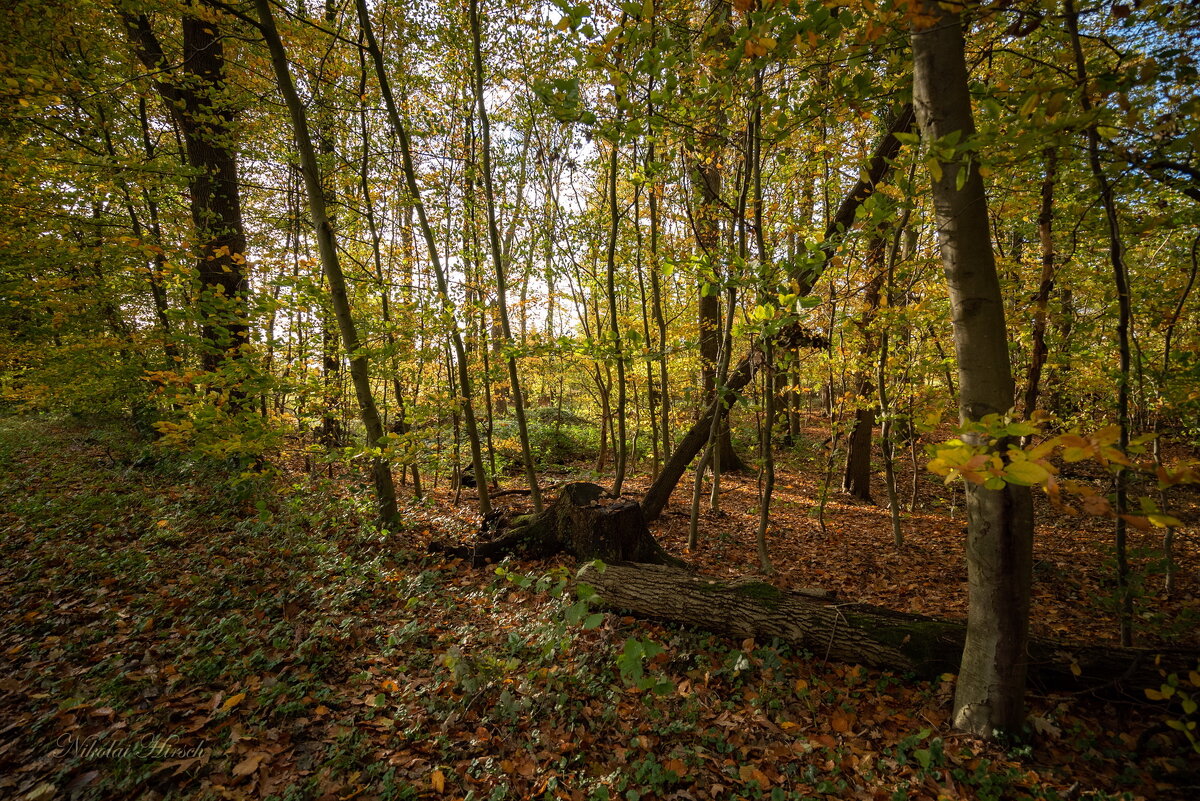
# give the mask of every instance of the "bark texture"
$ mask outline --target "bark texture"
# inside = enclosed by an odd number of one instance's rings
[[[665,552],[648,530],[641,508],[636,502],[625,499],[603,502],[607,494],[599,484],[576,482],[564,486],[555,502],[541,511],[509,519],[502,513],[494,513],[485,518],[476,543],[459,546],[432,543],[430,549],[471,560],[476,566],[512,555],[534,558],[543,558],[564,551],[583,561],[598,559],[605,561],[680,565],[684,564]]]
[[[922,135],[938,155],[939,169],[933,171],[933,196],[942,262],[950,296],[960,389],[960,417],[964,423],[1007,412],[1013,405],[1014,390],[1001,292],[991,245],[986,197],[982,177],[967,157],[974,131],[961,20],[936,3],[926,2],[924,11],[934,19],[928,27],[917,27],[912,36],[914,67],[914,104]],[[969,588],[968,623],[954,705],[954,726],[984,737],[1020,731],[1023,721],[1032,562],[1033,516],[1030,489],[1009,484],[999,491],[966,484],[968,517],[967,555]],[[1003,454],[1008,443],[1001,441],[996,448]]]
[[[586,567],[579,579],[596,589],[603,607],[695,626],[715,632],[742,637],[777,638],[811,652],[817,657],[898,672],[911,672],[924,680],[957,671],[969,629],[964,623],[906,614],[870,605],[837,603],[832,594],[818,589],[782,589],[758,580],[722,581],[669,566],[610,564]],[[1160,670],[1185,672],[1196,667],[1196,651],[1109,647],[1036,639],[1029,640],[1029,682],[1042,689],[1085,691],[1144,700],[1143,689],[1161,684]]]

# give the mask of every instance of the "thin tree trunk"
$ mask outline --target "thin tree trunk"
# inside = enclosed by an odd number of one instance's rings
[[[1120,362],[1117,401],[1118,426],[1120,431],[1117,447],[1125,454],[1129,444],[1129,410],[1131,298],[1115,201],[1111,185],[1104,173],[1100,158],[1100,139],[1096,122],[1086,127],[1089,166],[1101,199],[1109,235],[1110,256],[1118,302],[1117,336]],[[1127,529],[1124,517],[1127,511],[1128,472],[1118,464],[1115,491],[1115,554],[1117,571],[1120,641],[1126,648],[1132,644],[1133,600],[1127,551]],[[1072,0],[1064,0],[1064,14],[1070,36],[1080,90],[1080,103],[1085,115],[1090,115],[1093,107],[1088,88],[1088,74],[1078,28],[1078,17]]]
[[[463,417],[472,457],[473,470],[478,485],[479,513],[485,515],[492,511],[474,409],[466,351],[458,324],[454,318],[447,277],[442,265],[436,244],[436,238],[429,221],[416,176],[408,133],[399,113],[383,61],[382,53],[373,32],[366,0],[356,0],[359,22],[375,68],[388,117],[401,149],[402,166],[408,191],[416,212],[438,285],[440,302],[449,327],[457,361],[460,394],[462,399]]]
[[[1046,336],[1049,300],[1054,288],[1055,256],[1053,236],[1054,200],[1054,191],[1057,178],[1057,147],[1052,146],[1044,149],[1045,173],[1041,190],[1041,200],[1038,220],[1042,267],[1038,292],[1035,296],[1030,365],[1027,372],[1023,414],[1026,419],[1030,418],[1037,407],[1041,377],[1048,353]]]
[[[616,268],[616,250],[620,219],[618,208],[617,187],[619,149],[616,136],[614,137],[609,162],[608,201],[610,220],[610,227],[606,253],[606,287],[609,317],[609,334],[612,340],[616,365],[617,398],[615,411],[617,428],[614,443],[614,460],[615,476],[612,492],[613,496],[620,496],[627,467],[628,449],[626,427],[626,387],[625,362],[619,325],[615,282]]]
[[[372,391],[368,359],[361,345],[352,315],[344,276],[342,272],[334,233],[327,214],[319,164],[309,133],[306,112],[294,86],[284,47],[274,23],[269,0],[254,0],[261,30],[269,50],[278,85],[289,112],[308,197],[308,201],[323,270],[329,284],[330,294],[345,350],[349,355],[351,376],[370,449],[380,447],[385,434]],[[380,455],[371,459],[380,516],[388,524],[398,520],[395,490],[389,463]]]
[[[1200,262],[1197,257],[1200,246],[1200,233],[1192,241],[1190,251],[1191,267],[1187,281],[1168,322],[1164,336],[1164,347],[1161,385],[1165,388],[1166,384],[1170,377],[1172,342],[1175,329],[1184,309],[1189,296],[1196,282]],[[1164,531],[1162,544],[1164,563],[1164,592],[1167,598],[1171,600],[1175,589],[1176,561],[1174,555],[1174,543],[1175,527],[1169,526]],[[1161,463],[1160,438],[1155,438],[1154,443],[1154,453],[1156,462]],[[1160,505],[1165,508],[1165,491],[1160,491]]]
[[[869,372],[860,368],[854,378],[857,399],[852,426],[848,436],[847,453],[842,479],[842,490],[853,497],[866,502],[873,502],[870,485],[872,438],[876,415],[874,393]],[[878,231],[871,238],[866,259],[870,277],[864,292],[866,306],[861,315],[859,324],[863,338],[862,365],[870,363],[876,349],[875,334],[871,329],[878,313],[881,287],[885,272],[886,239],[883,231]]]
[[[496,217],[491,158],[490,128],[484,94],[484,77],[481,50],[481,36],[478,0],[470,0],[469,5],[475,94],[481,139],[483,183],[487,216],[487,227],[497,285],[498,309],[504,343],[511,348],[513,342],[507,305],[506,268],[502,251]],[[514,410],[531,500],[535,510],[540,511],[543,507],[530,442],[515,354],[510,351],[506,356],[509,379],[514,402]]]
[[[853,223],[858,209],[891,170],[891,164],[902,145],[895,135],[910,132],[915,119],[912,104],[904,105],[894,116],[892,123],[877,144],[865,170],[866,174],[848,192],[827,228],[821,250],[824,257],[820,266],[789,276],[796,281],[799,296],[808,294],[831,260],[837,246]],[[673,452],[643,498],[643,509],[647,520],[654,520],[660,515],[672,492],[688,466],[705,445],[714,407],[711,403],[701,417],[676,444]],[[761,360],[761,352],[753,350],[734,368],[726,385],[726,399],[731,405],[740,391],[750,382]],[[776,346],[783,349],[814,345],[816,341],[812,336],[796,328],[790,328],[782,332]]]

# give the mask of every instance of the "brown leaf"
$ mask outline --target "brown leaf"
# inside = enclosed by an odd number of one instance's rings
[[[240,762],[234,767],[232,772],[234,776],[245,776],[250,774],[257,770],[261,762],[269,755],[264,752],[258,751],[251,754]]]

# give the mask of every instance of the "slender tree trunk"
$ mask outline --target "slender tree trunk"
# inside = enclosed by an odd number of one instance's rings
[[[842,490],[862,501],[873,502],[870,485],[872,438],[876,415],[874,392],[870,376],[866,369],[859,369],[854,378],[857,399],[852,426],[848,436],[847,453],[842,479]],[[881,286],[884,280],[886,248],[886,238],[881,230],[872,236],[865,261],[871,274],[864,293],[866,306],[859,320],[863,341],[861,356],[863,365],[871,363],[876,351],[875,333],[871,330],[879,309]]]
[[[469,10],[472,44],[475,96],[480,125],[483,181],[489,242],[497,284],[498,309],[504,344],[511,347],[513,343],[507,305],[506,266],[501,248],[496,216],[491,159],[490,129],[484,94],[484,76],[481,51],[481,36],[478,0],[469,0]],[[530,443],[522,393],[515,354],[510,351],[506,356],[509,379],[514,403],[514,410],[531,500],[536,511],[541,511],[543,507]]]
[[[1120,429],[1118,446],[1122,453],[1128,452],[1129,438],[1130,331],[1132,320],[1131,298],[1114,195],[1100,160],[1100,138],[1096,123],[1092,122],[1086,129],[1089,165],[1103,205],[1109,237],[1110,256],[1118,302],[1117,336],[1120,362],[1117,401],[1118,424]],[[1114,507],[1115,517],[1115,542],[1121,645],[1132,646],[1133,600],[1127,551],[1127,529],[1124,517],[1127,511],[1128,472],[1118,464],[1117,469]],[[1080,91],[1080,103],[1085,115],[1090,115],[1093,108],[1088,86],[1089,79],[1078,28],[1078,17],[1072,0],[1064,0],[1064,14],[1071,40]]]
[[[344,347],[349,356],[351,377],[370,449],[380,447],[385,433],[372,391],[368,359],[362,347],[351,311],[345,279],[341,267],[335,236],[326,209],[320,169],[309,132],[306,112],[293,83],[284,46],[276,29],[269,0],[254,0],[261,30],[270,53],[275,76],[289,112],[307,192],[309,207],[323,270],[329,285],[330,294]],[[389,463],[385,458],[377,456],[371,459],[380,516],[386,523],[396,522],[398,517],[394,485]]]
[[[773,572],[767,549],[767,534],[769,529],[771,505],[775,483],[775,465],[773,453],[773,433],[776,415],[775,385],[776,386],[772,343],[768,340],[764,347],[765,372],[764,389],[764,419],[760,439],[760,450],[762,478],[759,506],[759,516],[756,541],[760,569],[766,573]]]
[[[912,104],[902,106],[893,117],[892,122],[877,144],[861,178],[844,197],[827,228],[821,250],[824,257],[820,266],[788,276],[796,281],[799,295],[807,295],[820,277],[846,232],[852,227],[858,209],[890,172],[892,162],[902,145],[895,135],[910,132],[915,119]],[[648,521],[658,517],[687,467],[705,445],[714,407],[711,403],[696,423],[680,438],[662,470],[643,498],[643,511]],[[732,370],[726,386],[726,400],[731,405],[740,391],[750,382],[761,361],[761,352],[754,349]],[[790,328],[782,332],[776,346],[783,349],[815,346],[818,340],[800,329]]]
[[[1023,415],[1028,420],[1037,407],[1041,377],[1048,353],[1046,335],[1049,300],[1054,288],[1055,258],[1053,237],[1054,191],[1057,178],[1057,147],[1052,146],[1044,149],[1045,173],[1041,189],[1041,200],[1038,221],[1041,250],[1041,272],[1039,288],[1034,301],[1034,313],[1031,349],[1031,359],[1027,373]]]
[[[1191,266],[1188,278],[1176,304],[1174,311],[1166,327],[1164,338],[1163,363],[1160,384],[1164,390],[1170,378],[1172,343],[1176,326],[1182,314],[1190,294],[1195,284],[1200,266],[1198,255],[1200,248],[1200,233],[1192,241],[1190,250]],[[1163,534],[1162,545],[1164,564],[1164,594],[1170,599],[1174,596],[1177,566],[1174,551],[1175,526],[1167,526]],[[1160,437],[1154,440],[1154,453],[1156,462],[1161,463]],[[1165,509],[1165,491],[1160,490],[1160,506]]]
[[[440,303],[450,331],[457,361],[459,388],[463,409],[463,418],[471,452],[473,469],[478,488],[480,514],[486,515],[492,510],[487,486],[487,473],[484,467],[473,402],[469,369],[466,351],[458,324],[454,317],[447,276],[442,266],[434,235],[416,178],[416,173],[407,129],[399,113],[383,61],[382,53],[373,32],[366,0],[356,0],[359,22],[376,72],[388,117],[401,149],[402,165],[406,186],[415,209],[438,285]]]
[[[609,332],[612,342],[616,364],[616,436],[614,442],[614,457],[615,477],[612,492],[613,496],[620,496],[627,467],[628,449],[626,427],[626,386],[625,363],[619,324],[615,281],[616,269],[616,250],[620,219],[618,208],[617,187],[619,150],[616,136],[614,137],[609,162],[608,201],[610,220],[610,227],[606,253],[606,288],[609,317]]]
[[[1030,489],[1009,484],[999,491],[967,484],[968,525],[967,548],[969,591],[968,632],[955,694],[954,719],[955,726],[983,737],[1018,733],[1023,722],[1032,563],[1033,515]],[[1011,373],[1001,291],[991,246],[986,199],[982,178],[971,162],[958,153],[939,163],[933,177],[933,195],[942,262],[950,294],[960,389],[960,414],[963,423],[977,421],[989,414],[1004,414],[1012,406],[1015,386]],[[914,65],[914,103],[923,138],[933,144],[956,132],[968,146],[974,134],[961,18],[928,0],[922,8],[934,21],[915,28],[912,37]],[[969,438],[973,445],[987,445],[977,437]]]
[[[647,414],[650,424],[652,463],[651,479],[658,473],[661,463],[661,456],[657,407],[660,394],[656,389],[653,365],[648,353],[653,343],[650,321],[649,300],[647,296],[644,265],[642,256],[643,240],[640,223],[641,200],[641,186],[634,189],[634,200],[633,205],[635,225],[635,269],[638,279],[638,287],[641,309],[644,363],[646,372]],[[633,450],[636,454],[636,442]]]

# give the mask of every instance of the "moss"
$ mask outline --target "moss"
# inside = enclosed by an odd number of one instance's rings
[[[863,631],[880,644],[890,647],[903,654],[913,663],[913,668],[918,674],[931,676],[957,669],[957,659],[961,654],[961,642],[947,636],[948,624],[935,620],[922,621],[918,620],[893,621],[858,615],[845,610],[843,614],[850,627]]]
[[[783,600],[784,594],[780,589],[768,583],[759,581],[753,581],[737,585],[734,589],[738,594],[766,603],[777,604]]]
[[[527,527],[537,522],[538,516],[536,513],[531,513],[518,516],[512,519],[512,520],[508,527],[513,530]]]
[[[731,592],[768,606],[774,607],[784,600],[785,592],[768,583],[759,581],[749,581],[732,584],[721,582],[700,581],[694,587],[701,592]]]

